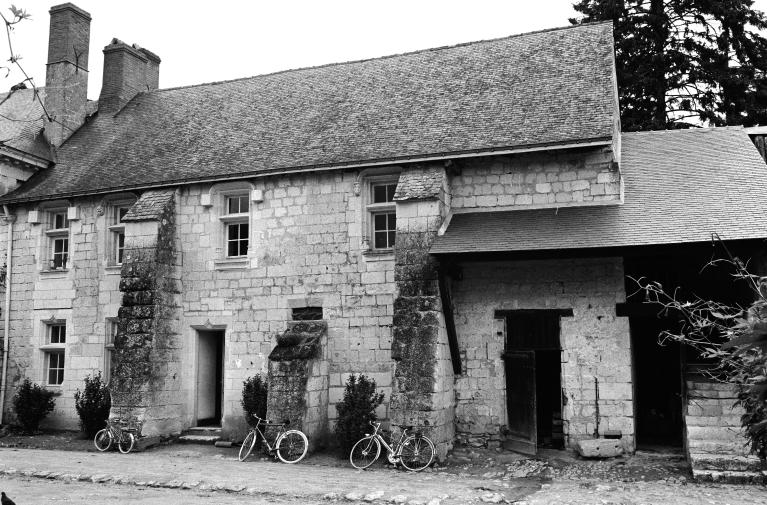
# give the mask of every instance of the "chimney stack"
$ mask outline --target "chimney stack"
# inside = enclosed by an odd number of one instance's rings
[[[86,114],[90,25],[91,18],[89,13],[70,3],[55,6],[50,9],[50,24],[46,80],[45,107],[52,120],[45,125],[45,135],[53,146],[58,147],[76,130],[82,125]]]
[[[141,92],[156,90],[159,84],[159,70],[160,58],[155,54],[134,44],[129,45],[116,38],[104,49],[104,70],[101,94],[99,98],[99,111],[105,113],[117,113],[135,96]]]

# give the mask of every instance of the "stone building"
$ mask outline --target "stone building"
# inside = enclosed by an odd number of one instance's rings
[[[49,426],[76,428],[73,394],[87,374],[101,370],[111,381],[115,415],[137,415],[147,436],[170,435],[198,425],[221,425],[223,435],[237,440],[244,427],[240,399],[243,379],[268,371],[271,380],[270,417],[287,416],[304,427],[315,443],[327,435],[349,374],[372,376],[387,398],[378,415],[395,423],[424,425],[443,455],[457,441],[535,452],[539,446],[570,447],[583,437],[616,436],[630,452],[640,444],[689,444],[707,426],[720,424],[724,394],[713,396],[717,407],[696,413],[686,402],[691,388],[712,388],[686,381],[681,351],[657,347],[657,327],[669,324],[635,301],[627,275],[693,281],[715,233],[741,254],[757,255],[766,236],[760,190],[767,182],[765,164],[743,128],[621,134],[610,24],[589,24],[380,58],[172,89],[159,89],[159,56],[115,39],[105,47],[104,83],[97,105],[85,100],[90,15],[70,4],[53,7],[45,106],[59,120],[39,125],[52,155],[18,187],[0,199],[6,216],[0,249],[7,253],[5,393],[27,376],[59,393]],[[719,278],[703,284],[729,290]]]

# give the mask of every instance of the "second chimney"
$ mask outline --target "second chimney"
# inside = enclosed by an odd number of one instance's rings
[[[106,113],[117,113],[138,93],[157,89],[159,84],[159,70],[160,58],[152,52],[134,45],[129,45],[115,38],[109,45],[104,48],[104,69],[101,93],[99,99],[99,111]]]

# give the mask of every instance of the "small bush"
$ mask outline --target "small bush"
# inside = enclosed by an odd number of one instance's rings
[[[109,390],[106,384],[102,381],[101,372],[97,372],[94,376],[89,375],[85,377],[84,382],[85,384],[84,391],[77,390],[74,396],[76,410],[80,418],[80,426],[83,433],[89,437],[93,437],[98,431],[105,427],[110,412],[111,402]]]
[[[26,378],[15,394],[12,402],[17,419],[23,430],[27,433],[32,434],[37,431],[40,423],[55,407],[54,393],[34,383],[28,378]]]
[[[346,383],[343,400],[336,405],[338,417],[335,433],[343,454],[348,454],[355,443],[367,433],[372,432],[369,423],[377,419],[375,409],[384,402],[384,393],[376,393],[376,381],[364,375],[351,375]]]
[[[268,385],[266,381],[261,374],[250,377],[243,382],[243,387],[241,403],[243,409],[245,413],[247,422],[251,425],[255,424],[255,420],[252,415],[255,414],[262,418],[266,418]]]

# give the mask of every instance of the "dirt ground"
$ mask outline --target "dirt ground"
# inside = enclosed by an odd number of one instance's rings
[[[629,457],[601,460],[585,460],[578,457],[571,451],[543,450],[534,458],[511,452],[480,448],[456,447],[444,463],[434,467],[440,471],[456,475],[505,480],[521,478],[550,479],[558,478],[571,479],[596,479],[625,482],[648,481],[685,482],[691,478],[690,469],[683,454],[674,452],[664,453],[639,452]],[[85,452],[97,452],[91,439],[78,432],[66,431],[46,431],[33,435],[28,435],[15,431],[0,440],[0,447],[13,448],[48,449]],[[225,457],[231,456],[239,447],[221,448],[210,446],[189,446],[181,444],[165,444],[149,449],[150,451],[191,450],[202,455]],[[333,467],[350,466],[346,457],[333,452],[311,454],[308,459],[314,464]]]

